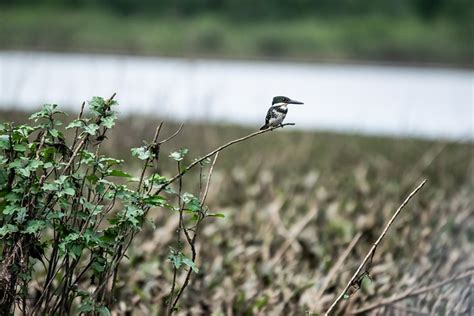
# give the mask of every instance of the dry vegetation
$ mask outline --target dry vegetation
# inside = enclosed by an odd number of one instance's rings
[[[457,144],[448,142],[382,138],[318,133],[292,132],[291,128],[271,132],[230,148],[219,156],[207,201],[211,209],[225,214],[225,219],[209,219],[200,236],[197,261],[200,271],[184,294],[178,314],[246,315],[250,314],[271,315],[315,314],[325,311],[343,288],[391,216],[409,192],[425,178],[429,181],[423,191],[414,198],[398,218],[375,253],[370,271],[371,280],[364,279],[361,290],[339,304],[337,314],[356,312],[388,315],[469,314],[474,310],[474,203],[473,199],[474,163],[472,143]],[[133,311],[133,315],[148,315],[162,312],[171,286],[172,270],[166,257],[179,218],[157,208],[149,214],[157,229],[146,227],[130,250],[120,275],[115,312]],[[237,127],[206,126],[187,124],[180,135],[163,149],[166,153],[184,146],[190,149],[190,160],[230,140],[248,134],[250,130]],[[140,145],[140,140],[152,138],[156,121],[139,118],[127,118],[120,122],[104,148],[107,153],[130,161],[129,148]],[[3,113],[3,120],[22,121],[21,114]],[[163,133],[170,133],[177,126],[168,123]],[[161,170],[172,170],[163,158]],[[369,310],[362,309],[381,303],[387,303]],[[347,259],[338,266],[338,259],[346,255]],[[134,165],[128,165],[131,172],[138,173]],[[386,300],[394,297],[400,300]]]

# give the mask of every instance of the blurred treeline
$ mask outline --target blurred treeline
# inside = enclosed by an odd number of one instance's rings
[[[472,40],[474,9],[470,0],[303,0],[117,0],[0,0],[0,49],[43,50],[103,53],[120,53],[164,56],[287,59],[309,61],[379,61],[421,64],[439,64],[463,66],[473,66],[474,47]]]
[[[192,16],[207,13],[214,13],[228,17],[242,19],[265,18],[269,19],[278,18],[290,19],[306,16],[320,16],[324,17],[369,14],[378,14],[390,16],[415,16],[425,19],[443,18],[448,19],[455,23],[469,23],[473,15],[473,6],[471,0],[390,0],[386,1],[370,0],[260,0],[130,0],[104,0],[100,1],[92,0],[0,0],[0,5],[30,5],[61,8],[98,8],[110,10],[122,14],[130,14]]]

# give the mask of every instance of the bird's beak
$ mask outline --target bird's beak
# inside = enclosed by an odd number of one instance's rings
[[[295,100],[291,100],[287,103],[290,104],[305,104],[303,102],[297,101]]]

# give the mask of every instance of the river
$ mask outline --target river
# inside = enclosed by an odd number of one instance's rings
[[[308,64],[298,63],[188,59],[107,55],[69,54],[11,51],[2,51],[0,55],[0,107],[31,110],[44,103],[58,103],[72,110],[77,109],[82,101],[95,95],[108,96],[115,92],[120,103],[118,110],[123,114],[139,114],[163,117],[181,121],[191,120],[242,124],[258,127],[262,123],[273,95],[284,95],[303,101],[306,105],[290,107],[287,121],[295,122],[298,128],[362,133],[380,135],[411,136],[473,141],[474,137],[473,91],[474,71],[433,68],[421,68],[393,66]]]

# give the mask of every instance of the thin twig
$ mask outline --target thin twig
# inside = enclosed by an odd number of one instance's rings
[[[351,241],[337,261],[332,267],[328,273],[326,278],[325,278],[321,287],[316,295],[315,300],[315,301],[319,301],[327,288],[330,282],[341,267],[342,266],[344,262],[360,239],[362,235],[363,234],[359,232]]]
[[[368,261],[372,259],[377,247],[387,233],[388,230],[393,223],[396,218],[408,203],[411,199],[425,184],[428,181],[425,179],[419,186],[415,188],[399,207],[388,222],[380,235],[367,254],[364,259],[355,272],[343,290],[329,308],[324,315],[330,315],[334,310],[337,305],[343,298],[347,292],[350,287],[356,284],[356,279],[359,277],[362,270],[366,265]]]
[[[434,284],[417,289],[410,289],[401,294],[380,301],[373,304],[350,312],[352,314],[360,314],[392,304],[410,297],[420,295],[432,291],[450,283],[464,279],[470,277],[474,275],[474,270],[470,270]]]
[[[208,176],[206,184],[203,195],[201,199],[201,205],[200,203],[201,209],[204,205],[208,194],[208,192],[210,186],[211,178],[213,173],[214,167],[217,161],[219,154],[219,152],[217,152],[211,165]]]
[[[148,165],[150,161],[150,157],[149,157],[145,160],[144,164],[140,177],[139,182],[137,188],[137,192],[140,192],[141,187],[144,177],[146,171],[148,167]],[[158,138],[163,124],[163,122],[160,122],[160,123],[156,129],[152,144],[150,145],[153,146],[158,146],[157,141]]]
[[[182,198],[182,178],[179,178],[178,187],[178,195],[179,215],[179,219],[177,233],[177,241],[178,255],[181,250],[181,230],[183,227],[183,214],[185,203]],[[178,268],[176,265],[173,265],[173,277],[172,286],[169,299],[167,315],[172,315],[175,307],[174,298],[174,292],[176,287]],[[177,161],[177,167],[178,173],[181,169],[180,161]],[[187,234],[185,238],[188,238]]]
[[[72,148],[74,148],[77,142],[79,134],[79,127],[76,127],[75,131],[75,135],[73,143],[71,147]],[[78,115],[77,120],[81,120],[83,115],[85,106],[85,102],[82,102],[80,111]]]
[[[200,209],[201,214],[197,224],[196,229],[193,236],[191,240],[189,239],[189,235],[187,235],[187,240],[191,248],[192,256],[192,261],[194,262],[197,256],[196,247],[196,243],[200,225],[205,216],[206,215],[202,215],[202,209],[204,205],[208,192],[210,185],[210,183],[214,168],[218,158],[219,152],[217,152],[210,168],[203,196],[200,204],[201,210]],[[171,311],[175,311],[174,310],[179,300],[185,289],[189,283],[193,269],[189,268],[186,275],[185,280],[178,293],[177,294],[172,306]],[[186,227],[183,227],[186,234],[187,232]]]
[[[157,194],[167,187],[167,186],[183,176],[186,173],[195,166],[201,162],[226,148],[234,144],[241,142],[258,135],[272,131],[279,128],[283,128],[285,126],[292,126],[296,123],[286,123],[284,124],[255,132],[243,137],[236,139],[225,144],[217,148],[204,156],[196,160],[185,168],[180,172],[170,179],[159,188],[155,194]]]
[[[178,129],[177,130],[177,131],[167,138],[159,142],[158,144],[160,144],[160,145],[165,143],[169,141],[179,134],[182,129],[184,125],[184,123],[181,123]]]
[[[66,174],[69,169],[74,161],[80,150],[82,150],[84,145],[85,145],[88,140],[90,135],[88,134],[85,136],[84,137],[79,144],[75,149],[64,169],[62,174]],[[116,93],[113,93],[111,97],[104,102],[108,105],[110,105],[110,104],[116,95]],[[82,112],[79,114],[82,115]]]

